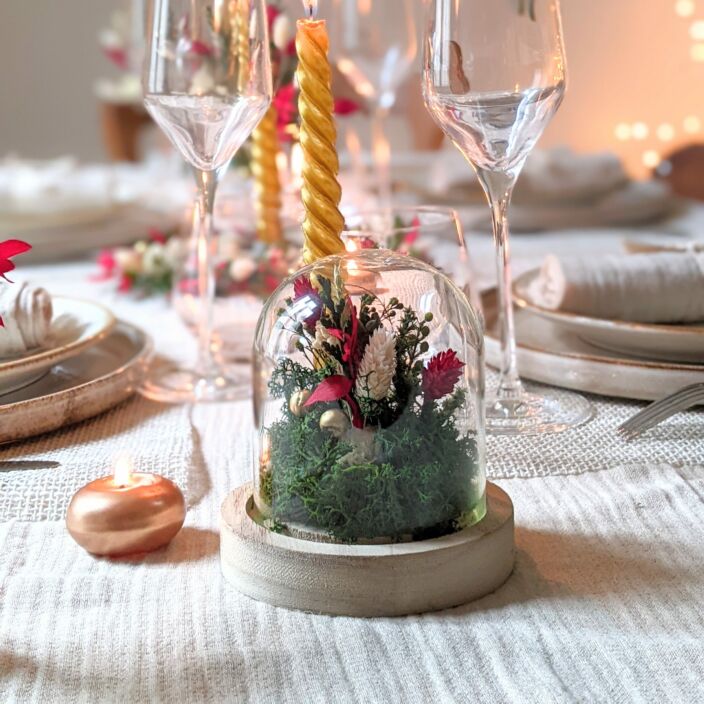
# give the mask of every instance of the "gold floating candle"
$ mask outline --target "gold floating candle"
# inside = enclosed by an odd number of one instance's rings
[[[339,161],[336,149],[336,129],[333,115],[334,103],[331,87],[332,73],[328,58],[329,40],[325,22],[314,19],[317,6],[316,0],[303,0],[309,17],[297,22],[296,46],[298,57],[299,112],[301,117],[300,142],[304,155],[302,198],[305,212],[305,218],[302,226],[304,238],[304,260],[308,264],[326,256],[345,253],[345,248],[341,235],[344,228],[344,219],[339,210],[341,198],[341,188],[337,178],[339,170]]]
[[[165,545],[172,540],[182,527],[185,517],[185,500],[179,488],[168,479],[154,474],[132,472],[130,460],[123,458],[116,463],[114,475],[101,478],[89,483],[76,493],[69,504],[66,521],[68,531],[77,543],[86,550],[95,555],[116,557],[153,551]]]
[[[257,216],[256,226],[259,239],[268,244],[276,244],[282,242],[282,230],[280,217],[281,205],[281,186],[277,160],[277,156],[279,152],[279,143],[277,131],[277,114],[275,109],[272,105],[254,132],[252,139],[252,162],[251,166],[254,179],[256,200],[255,204]]]

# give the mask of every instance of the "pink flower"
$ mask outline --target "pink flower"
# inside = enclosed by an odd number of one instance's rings
[[[274,98],[273,103],[277,113],[277,126],[281,140],[291,140],[285,129],[296,120],[298,112],[296,101],[296,90],[293,84],[288,84],[282,86],[277,92]]]
[[[109,280],[114,276],[117,266],[116,260],[112,250],[102,250],[99,254],[96,261],[100,269],[98,273],[91,276],[90,281],[99,282]]]
[[[117,67],[122,70],[128,70],[128,63],[127,54],[125,50],[121,48],[111,47],[104,47],[103,51],[106,57]]]
[[[267,292],[271,294],[275,291],[281,282],[279,278],[271,274],[267,274],[264,278],[264,285]]]
[[[410,247],[415,243],[418,238],[420,234],[420,228],[421,224],[420,220],[416,214],[411,224],[414,229],[407,233],[404,237],[404,244]]]
[[[280,9],[270,4],[267,4],[267,18],[269,30],[271,31],[273,24],[275,20],[281,13]]]
[[[191,40],[189,50],[199,56],[209,56],[213,54],[213,48],[206,43],[199,40]]]
[[[119,292],[124,293],[129,292],[132,288],[134,283],[132,277],[127,274],[123,273],[120,276],[120,278],[117,289]]]
[[[460,378],[464,365],[453,350],[447,350],[432,357],[422,372],[422,388],[426,400],[437,400],[452,392]]]
[[[150,227],[148,230],[148,237],[150,241],[161,244],[165,244],[167,240],[167,235],[163,231],[158,228],[154,227]]]
[[[334,101],[334,110],[336,115],[343,116],[348,116],[356,113],[361,109],[359,103],[349,99],[341,98]]]

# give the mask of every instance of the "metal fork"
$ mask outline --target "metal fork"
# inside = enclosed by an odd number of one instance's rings
[[[704,383],[696,383],[683,388],[676,392],[652,404],[628,420],[618,428],[618,432],[628,440],[633,439],[649,429],[657,425],[675,414],[688,409],[704,400]]]

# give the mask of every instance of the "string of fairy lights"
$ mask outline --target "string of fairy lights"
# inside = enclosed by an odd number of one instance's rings
[[[617,140],[624,142],[632,141],[641,142],[649,147],[643,150],[641,157],[643,165],[649,169],[657,169],[662,175],[666,175],[670,168],[670,164],[663,160],[661,149],[681,135],[693,136],[701,133],[704,125],[701,118],[693,114],[685,116],[680,122],[664,122],[655,126],[639,121],[633,123],[623,122],[618,123],[614,129],[614,134]],[[690,50],[690,57],[693,62],[704,63],[704,19],[694,19],[697,9],[697,2],[693,0],[676,0],[674,7],[675,14],[685,20],[691,20],[689,27],[688,35],[691,41]],[[648,142],[652,143],[653,138],[661,144],[660,148],[651,147]]]

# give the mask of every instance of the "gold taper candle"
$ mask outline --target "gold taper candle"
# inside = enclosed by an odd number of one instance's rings
[[[272,105],[253,133],[252,142],[252,160],[251,165],[255,187],[257,220],[256,224],[258,237],[267,244],[276,244],[282,242],[282,230],[280,217],[281,205],[281,186],[277,161],[277,155],[279,151],[279,143],[277,129],[277,115],[276,110]]]
[[[328,58],[329,40],[325,22],[313,19],[317,5],[316,0],[304,0],[304,6],[308,9],[309,19],[298,20],[297,27],[296,46],[298,57],[299,112],[301,118],[300,141],[304,156],[302,197],[305,211],[303,226],[304,242],[304,259],[308,264],[329,255],[345,253],[345,247],[340,235],[344,227],[344,219],[339,210],[341,198],[341,188],[337,178],[339,170],[339,161],[336,149],[336,129],[333,115],[334,104],[331,86],[332,73]]]
[[[238,2],[236,17],[237,32],[234,40],[237,50],[237,56],[239,65],[238,84],[238,90],[243,91],[246,89],[249,78],[250,44],[250,0],[237,0]]]

